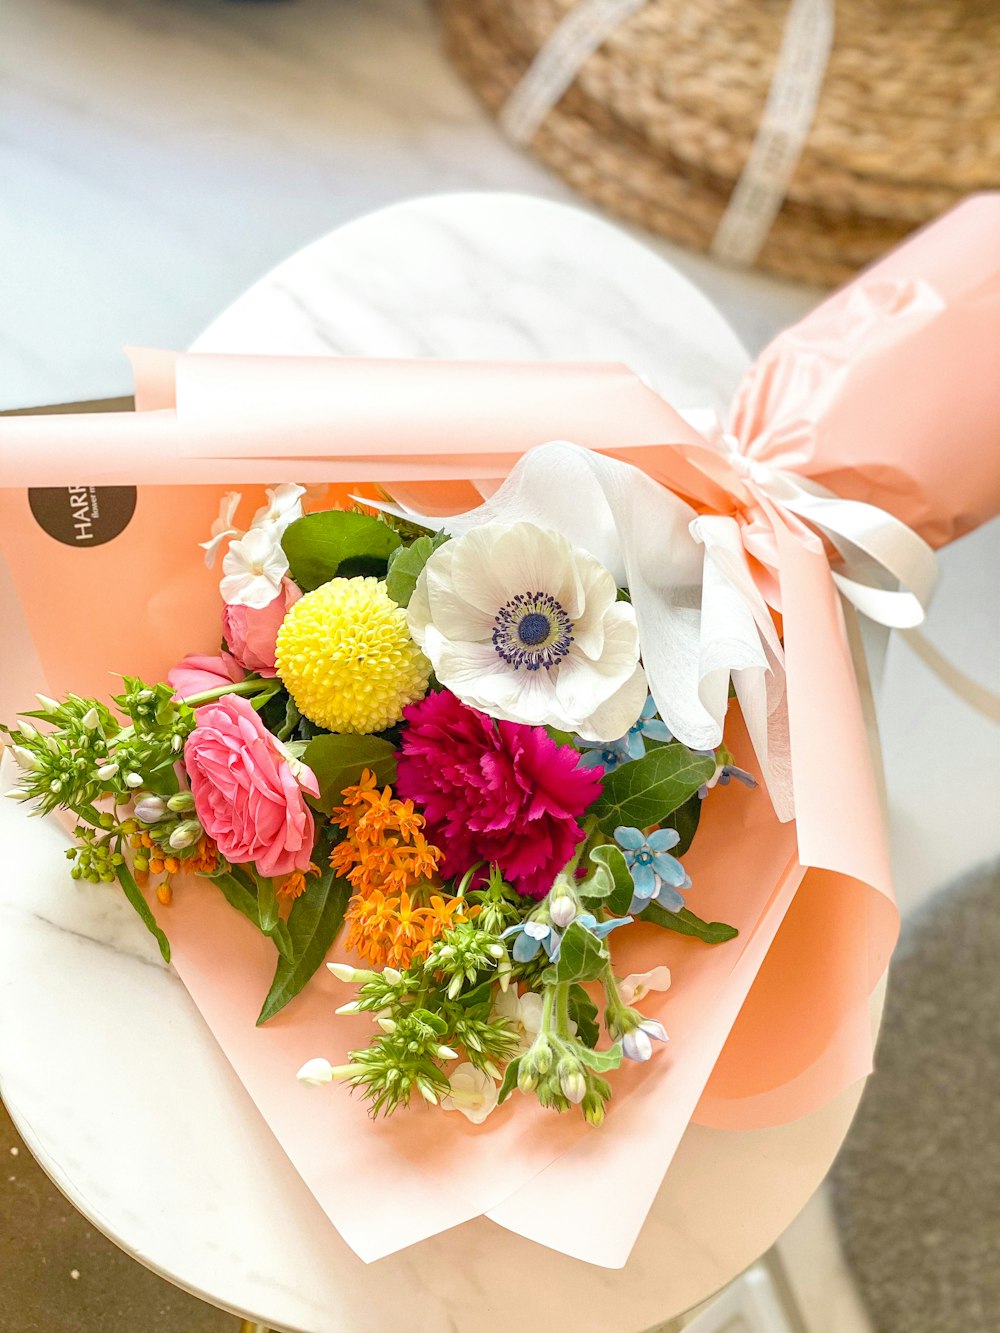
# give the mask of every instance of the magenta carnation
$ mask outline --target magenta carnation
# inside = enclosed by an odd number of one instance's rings
[[[428,839],[445,853],[444,875],[457,877],[478,861],[497,862],[509,882],[523,895],[543,898],[585,834],[578,819],[601,792],[601,769],[581,769],[577,750],[557,744],[542,727],[497,721],[464,704],[448,691],[433,693],[404,710],[405,726],[398,763],[397,794],[420,805],[426,817]]]

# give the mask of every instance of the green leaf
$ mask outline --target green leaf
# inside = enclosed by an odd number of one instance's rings
[[[279,919],[278,904],[272,879],[255,875],[257,886],[258,907],[262,932],[268,935],[272,935]]]
[[[557,980],[561,983],[583,982],[596,980],[600,976],[609,957],[607,946],[579,921],[570,922],[563,935],[556,967]]]
[[[320,788],[319,798],[310,798],[310,803],[323,813],[330,814],[333,808],[340,803],[345,788],[358,782],[364,769],[371,769],[380,785],[393,782],[396,775],[396,751],[390,742],[376,736],[328,733],[316,737],[309,742],[303,754],[303,761],[314,773]]]
[[[397,548],[389,557],[386,589],[389,596],[402,608],[408,606],[419,575],[431,554],[450,538],[447,533],[438,533],[433,536],[421,536],[408,546]]]
[[[721,943],[736,937],[740,933],[735,927],[721,922],[706,922],[685,908],[676,913],[667,911],[657,903],[651,903],[641,914],[640,919],[711,944]]]
[[[518,1073],[522,1057],[518,1057],[507,1064],[498,1093],[498,1104],[502,1104],[513,1092],[517,1086]]]
[[[591,850],[590,858],[593,863],[604,869],[610,881],[610,886],[605,897],[605,904],[614,916],[623,916],[628,913],[634,894],[634,884],[622,851],[615,844],[601,844]]]
[[[323,962],[333,943],[340,928],[351,891],[349,884],[328,868],[319,878],[308,877],[306,890],[294,903],[287,922],[291,951],[291,957],[279,957],[273,981],[256,1023],[263,1024],[275,1015],[299,993]]]
[[[305,515],[289,525],[282,538],[282,546],[288,559],[290,576],[305,591],[311,591],[337,576],[348,577],[373,574],[378,577],[384,576],[389,556],[402,544],[399,535],[384,523],[367,514],[337,510],[329,510]]]
[[[122,865],[116,868],[118,881],[126,897],[157,942],[163,961],[170,963],[170,947],[165,935],[158,925],[152,912],[145,898],[127,866]]]
[[[223,872],[210,877],[219,888],[229,904],[248,919],[259,930],[263,931],[257,894],[246,884],[229,872]]]
[[[616,1043],[606,1050],[592,1050],[585,1047],[578,1050],[577,1054],[582,1062],[597,1073],[602,1074],[617,1069],[622,1063],[622,1049],[620,1043]]]
[[[570,988],[568,994],[569,1017],[576,1024],[577,1035],[586,1047],[591,1048],[595,1047],[600,1035],[600,1030],[597,1020],[598,1008],[587,992],[581,985],[574,983]]]
[[[681,857],[689,850],[698,828],[703,804],[696,793],[663,820],[661,826],[665,828],[673,828],[680,834],[680,841],[671,851],[672,856]]]
[[[593,811],[603,832],[610,834],[620,825],[642,829],[660,824],[675,810],[697,792],[700,787],[710,779],[716,768],[714,756],[701,756],[678,744],[669,744],[651,750],[641,759],[621,765],[604,778],[603,791]]]

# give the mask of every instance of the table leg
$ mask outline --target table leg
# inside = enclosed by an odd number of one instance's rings
[[[239,1333],[270,1333],[266,1326],[252,1321],[242,1321]]]

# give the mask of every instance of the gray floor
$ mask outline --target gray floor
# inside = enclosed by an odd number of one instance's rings
[[[5,1108],[0,1102],[0,1333],[237,1333],[240,1321],[185,1294],[139,1265],[88,1224],[65,1199],[37,1165],[14,1128]]]

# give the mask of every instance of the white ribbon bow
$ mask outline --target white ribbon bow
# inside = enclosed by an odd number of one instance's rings
[[[694,410],[682,415],[715,446],[752,493],[764,497],[777,508],[793,514],[832,543],[842,562],[830,572],[842,595],[868,618],[888,628],[910,629],[923,623],[938,577],[937,559],[931,547],[905,523],[873,504],[840,497],[804,477],[746,455],[738,439],[724,431],[714,411]]]

